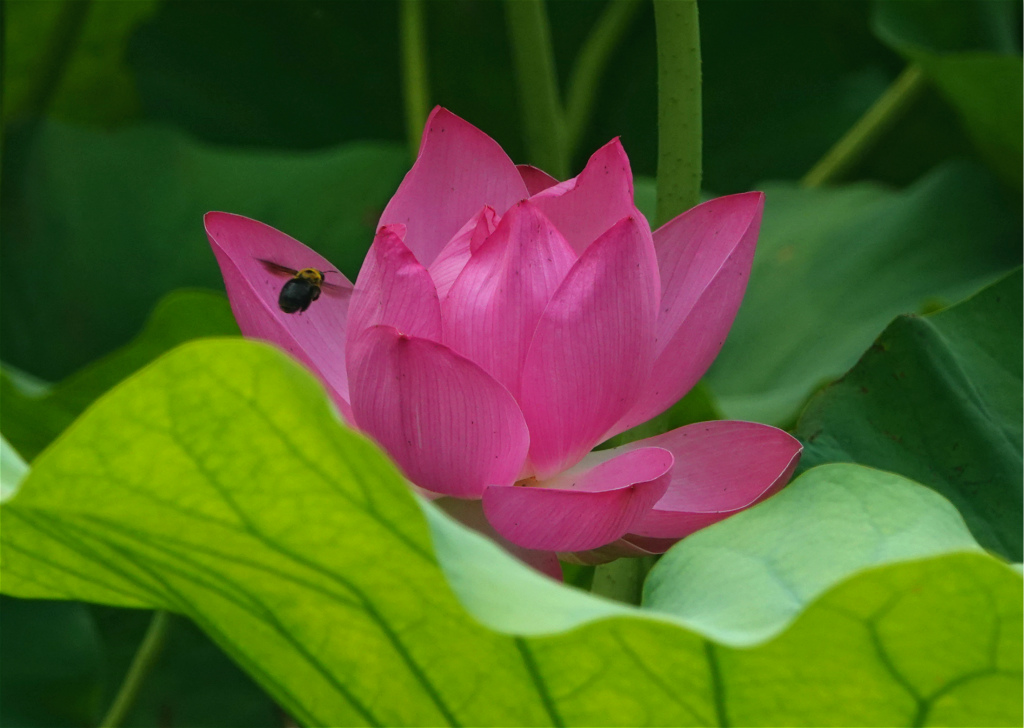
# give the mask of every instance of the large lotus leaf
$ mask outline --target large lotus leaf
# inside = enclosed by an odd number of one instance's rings
[[[856,465],[833,464],[813,469],[763,504],[685,539],[654,566],[644,587],[643,605],[719,642],[739,647],[754,645],[776,635],[821,594],[857,572],[874,566],[961,551],[981,551],[954,507],[931,490],[899,476]],[[435,508],[424,508],[433,531],[438,558],[460,600],[479,621],[498,631],[521,634],[549,634],[570,628],[581,620],[625,613],[620,605],[569,595],[555,583],[523,569],[491,543],[471,532],[451,527]]]
[[[158,303],[141,333],[124,347],[93,363],[64,380],[39,392],[27,391],[16,378],[0,370],[0,417],[3,421],[4,433],[22,457],[31,460],[78,416],[92,401],[128,375],[179,344],[194,338],[237,334],[238,330],[225,295],[207,291],[183,290],[170,293]]]
[[[149,615],[135,610],[104,608],[95,619],[84,605],[6,599],[0,602],[4,639],[0,641],[0,668],[5,695],[2,704],[3,725],[93,725],[112,701],[149,621]],[[158,303],[144,329],[132,342],[55,385],[41,389],[24,385],[20,378],[0,370],[0,418],[18,447],[16,451],[4,437],[0,462],[0,501],[11,497],[28,470],[18,453],[32,459],[90,403],[117,382],[183,341],[205,336],[227,335],[238,331],[225,296],[210,291],[184,290],[171,293]],[[270,726],[279,722],[274,704],[194,626],[180,619],[124,723],[128,726],[145,726],[170,721],[179,726]],[[66,701],[47,700],[59,690],[49,675],[63,676],[80,668],[87,645],[95,668],[77,678]],[[56,633],[60,639],[43,639]]]
[[[814,397],[801,417],[797,433],[806,444],[802,463],[808,466],[828,462],[856,462],[900,473],[938,490],[959,508],[979,543],[1013,560],[1021,560],[1022,478],[1022,277],[1019,270],[962,303],[929,316],[899,316],[844,378]]]
[[[145,317],[162,295],[178,287],[198,286],[221,290],[223,283],[202,227],[203,213],[218,209],[250,216],[277,227],[317,249],[353,279],[370,244],[379,215],[407,168],[407,156],[400,146],[376,143],[358,143],[310,154],[213,148],[166,129],[144,126],[108,134],[47,123],[39,129],[31,149],[19,148],[25,137],[13,133],[5,139],[5,156],[3,209],[0,218],[0,320],[4,333],[0,346],[2,361],[51,380],[57,380],[128,340],[140,329]]]
[[[1005,180],[1020,190],[1024,149],[1020,131],[1024,122],[1024,76],[1019,43],[1019,4],[1002,0],[963,3],[946,0],[917,0],[913,2],[875,2],[872,26],[881,39],[921,68],[943,97],[958,113],[965,128],[982,155]]]
[[[46,111],[56,118],[70,122],[111,125],[137,115],[140,107],[133,75],[124,63],[129,37],[135,26],[155,12],[156,0],[135,0],[131,2],[99,2],[83,3],[78,0],[63,0],[59,2],[38,2],[31,0],[7,0],[4,4],[4,123],[28,113]],[[38,108],[49,93],[46,109]],[[62,52],[68,55],[61,63]]]
[[[19,494],[1,508],[3,591],[20,596],[85,599],[126,606],[169,608],[191,617],[300,722],[308,724],[643,725],[848,723],[886,725],[949,723],[1013,724],[1020,721],[1021,579],[1018,573],[985,554],[960,552],[860,572],[824,593],[771,641],[737,648],[718,641],[677,615],[616,605],[546,580],[434,511],[431,517],[440,549],[435,553],[421,507],[387,459],[370,442],[340,426],[322,390],[309,375],[279,352],[252,342],[229,340],[188,343],[125,381],[95,403],[53,446],[40,455]],[[453,574],[486,571],[482,558],[509,577],[492,606],[523,604],[514,595],[524,588],[547,599],[535,603],[536,618],[563,624],[547,635],[511,634],[486,628],[470,615],[449,588],[437,553],[456,562],[445,567]],[[457,541],[486,547],[450,550]]]
[[[720,674],[743,673],[746,679],[726,681],[722,692],[727,698],[722,725],[875,725],[881,723],[879,706],[885,705],[889,725],[1019,725],[1022,720],[1021,623],[1021,584],[1012,586],[1006,575],[1015,571],[984,556],[963,554],[869,571],[824,594],[782,637],[755,650],[709,651]],[[774,671],[786,670],[788,690],[766,688]]]
[[[765,215],[749,286],[733,328],[707,379],[726,417],[790,425],[813,390],[847,370],[894,316],[965,297],[1020,262],[1020,218],[1003,199],[996,179],[975,165],[953,164],[941,167],[903,192],[868,184],[813,190],[778,184],[766,185]]]
[[[7,500],[17,492],[21,482],[29,471],[28,465],[18,452],[8,441],[6,437],[0,435],[0,502]]]
[[[674,613],[722,641],[750,643],[776,633],[822,593],[860,569],[960,550],[980,550],[955,508],[932,491],[900,476],[860,466],[835,464],[811,469],[766,503],[689,537],[659,561],[645,584],[644,605]]]

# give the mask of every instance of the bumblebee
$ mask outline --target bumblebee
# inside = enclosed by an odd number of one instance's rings
[[[325,278],[325,273],[334,273],[338,271],[323,271],[313,268],[306,268],[299,270],[292,269],[264,259],[257,259],[269,271],[278,275],[287,275],[292,277],[282,285],[278,300],[279,309],[288,314],[306,311],[313,301],[317,300],[323,291],[333,294],[340,294],[344,289],[340,286],[327,282]]]

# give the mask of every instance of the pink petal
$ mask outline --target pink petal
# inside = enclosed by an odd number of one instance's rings
[[[493,528],[484,515],[480,499],[471,500],[450,498],[441,498],[433,502],[462,523],[489,538],[515,557],[538,571],[559,581],[563,580],[562,568],[556,553],[549,551],[540,551],[523,548],[505,539]]]
[[[265,259],[295,270],[312,267],[323,271],[334,270],[332,264],[317,253],[293,238],[265,224],[242,216],[220,212],[209,212],[204,217],[205,229],[221,270],[232,309],[243,335],[271,342],[287,351],[317,374],[347,419],[350,414],[348,402],[349,391],[345,365],[345,332],[353,285],[340,273],[327,273],[327,281],[341,286],[342,290],[333,293],[327,290],[304,313],[286,314],[279,309],[278,300],[281,289],[288,278],[268,271],[259,259]]]
[[[736,421],[712,421],[685,426],[667,433],[603,452],[627,452],[635,448],[658,447],[672,452],[675,458],[670,484],[666,493],[631,532],[627,539],[644,548],[654,551],[658,546],[643,539],[679,539],[759,503],[781,489],[789,480],[799,460],[802,448],[798,440],[780,429],[755,423]]]
[[[659,414],[684,396],[707,370],[722,346],[740,305],[750,273],[764,204],[764,193],[753,192],[718,198],[697,206],[675,218],[654,233],[662,286],[662,295],[657,328],[658,349],[653,371],[643,395],[632,411],[608,435],[616,434]]]
[[[429,266],[448,241],[486,204],[502,215],[514,203],[528,196],[526,187],[516,167],[496,142],[480,130],[443,108],[436,106],[427,120],[418,157],[381,216],[380,225],[399,223],[406,225],[408,245],[422,264]]]
[[[383,226],[378,231],[361,268],[351,300],[347,332],[349,357],[352,356],[354,340],[370,327],[377,325],[392,326],[402,333],[436,341],[441,340],[441,325],[440,306],[433,282],[428,272],[401,240],[402,226]]]
[[[538,168],[530,165],[522,164],[516,166],[528,191],[531,196],[559,183],[555,178]]]
[[[661,448],[642,448],[612,457],[597,452],[573,469],[535,486],[490,486],[483,493],[483,509],[488,520],[503,537],[524,548],[557,551],[580,551],[597,548],[615,541],[635,527],[647,512],[665,493],[673,464],[673,454]]]
[[[628,159],[617,137],[595,152],[581,173],[573,179],[542,191],[531,199],[563,234],[579,256],[589,245],[623,217],[634,216],[642,217],[634,205],[632,177]]]
[[[454,497],[479,497],[486,486],[512,484],[522,468],[529,445],[529,434],[515,400],[506,390],[477,365],[436,342],[403,334],[389,326],[374,326],[355,340],[351,354],[352,409],[358,426],[382,445],[415,485]]]
[[[491,206],[485,206],[449,241],[428,268],[437,290],[438,299],[443,300],[473,253],[477,250],[495,229],[500,219]]]
[[[541,316],[523,367],[520,402],[532,437],[530,459],[538,477],[545,478],[578,462],[633,405],[649,372],[653,354],[655,320],[660,288],[652,240],[644,219],[631,216],[619,222],[584,251],[566,277]]]
[[[552,296],[575,262],[576,256],[558,230],[527,200],[509,209],[494,232],[472,257],[451,289],[442,308],[444,343],[454,350],[475,361],[518,398],[522,367],[537,324]]]

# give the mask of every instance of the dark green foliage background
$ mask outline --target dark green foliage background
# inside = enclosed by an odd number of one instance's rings
[[[77,98],[73,72],[56,88],[54,120],[41,123],[15,102],[5,112],[0,304],[4,334],[0,349],[3,362],[50,379],[60,378],[133,336],[159,296],[179,286],[220,284],[196,215],[220,208],[257,216],[323,250],[353,276],[381,207],[401,177],[404,130],[394,2],[293,2],[158,2],[120,39],[126,49],[116,68],[134,83],[135,105],[120,102],[97,126],[95,108],[120,98],[93,78],[79,109],[63,100]],[[861,2],[708,0],[701,7],[705,89],[705,187],[716,195],[746,190],[766,180],[798,178],[852,125],[902,68],[904,60],[871,31],[872,5]],[[427,4],[431,96],[497,138],[516,161],[527,161],[502,9],[497,0],[444,0]],[[656,173],[656,65],[652,11],[643,6],[613,58],[573,166],[579,170],[590,151],[621,134],[636,174]],[[855,177],[904,185],[945,159],[977,154],[955,110],[930,91],[886,141],[859,165]],[[565,0],[548,3],[562,84],[603,4]],[[32,0],[9,0],[7,57],[38,55],[45,43],[17,27]],[[380,158],[350,170],[336,145],[371,141]],[[103,11],[140,14],[131,2],[112,0]],[[101,35],[104,18],[87,21],[86,33]],[[40,264],[46,267],[45,283],[26,271]],[[971,47],[997,42],[973,33]],[[945,2],[931,14],[949,13]]]

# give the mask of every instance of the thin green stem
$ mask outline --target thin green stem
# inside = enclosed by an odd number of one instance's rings
[[[590,119],[599,82],[612,56],[642,5],[640,0],[610,0],[602,15],[588,37],[576,60],[570,76],[566,106],[566,126],[567,144],[570,157],[575,153]]]
[[[411,156],[415,159],[429,108],[429,91],[426,43],[426,32],[423,0],[401,0],[400,9],[400,29],[404,98],[407,136]]]
[[[516,72],[525,131],[525,137],[530,161],[561,180],[569,175],[569,157],[564,116],[560,102],[549,26],[543,0],[505,0],[506,16]]]
[[[657,172],[657,222],[661,224],[699,203],[702,177],[702,98],[701,57],[697,0],[654,0],[658,61],[658,132],[659,150]]]
[[[925,75],[917,65],[910,65],[904,70],[869,109],[801,180],[801,186],[808,188],[818,187],[835,181],[848,172],[889,129],[902,117],[926,85]]]
[[[69,62],[77,47],[92,4],[92,0],[65,0],[61,9],[54,29],[48,41],[39,73],[17,115],[35,118],[41,116],[46,112],[58,90],[63,79]]]
[[[655,562],[655,557],[642,557],[640,558],[623,558],[596,567],[591,588],[592,593],[601,595],[611,599],[629,604],[639,605],[641,601],[644,580]]]
[[[134,703],[145,679],[161,653],[172,618],[169,612],[157,609],[152,618],[148,628],[114,700],[100,723],[100,728],[115,728],[123,722]]]

